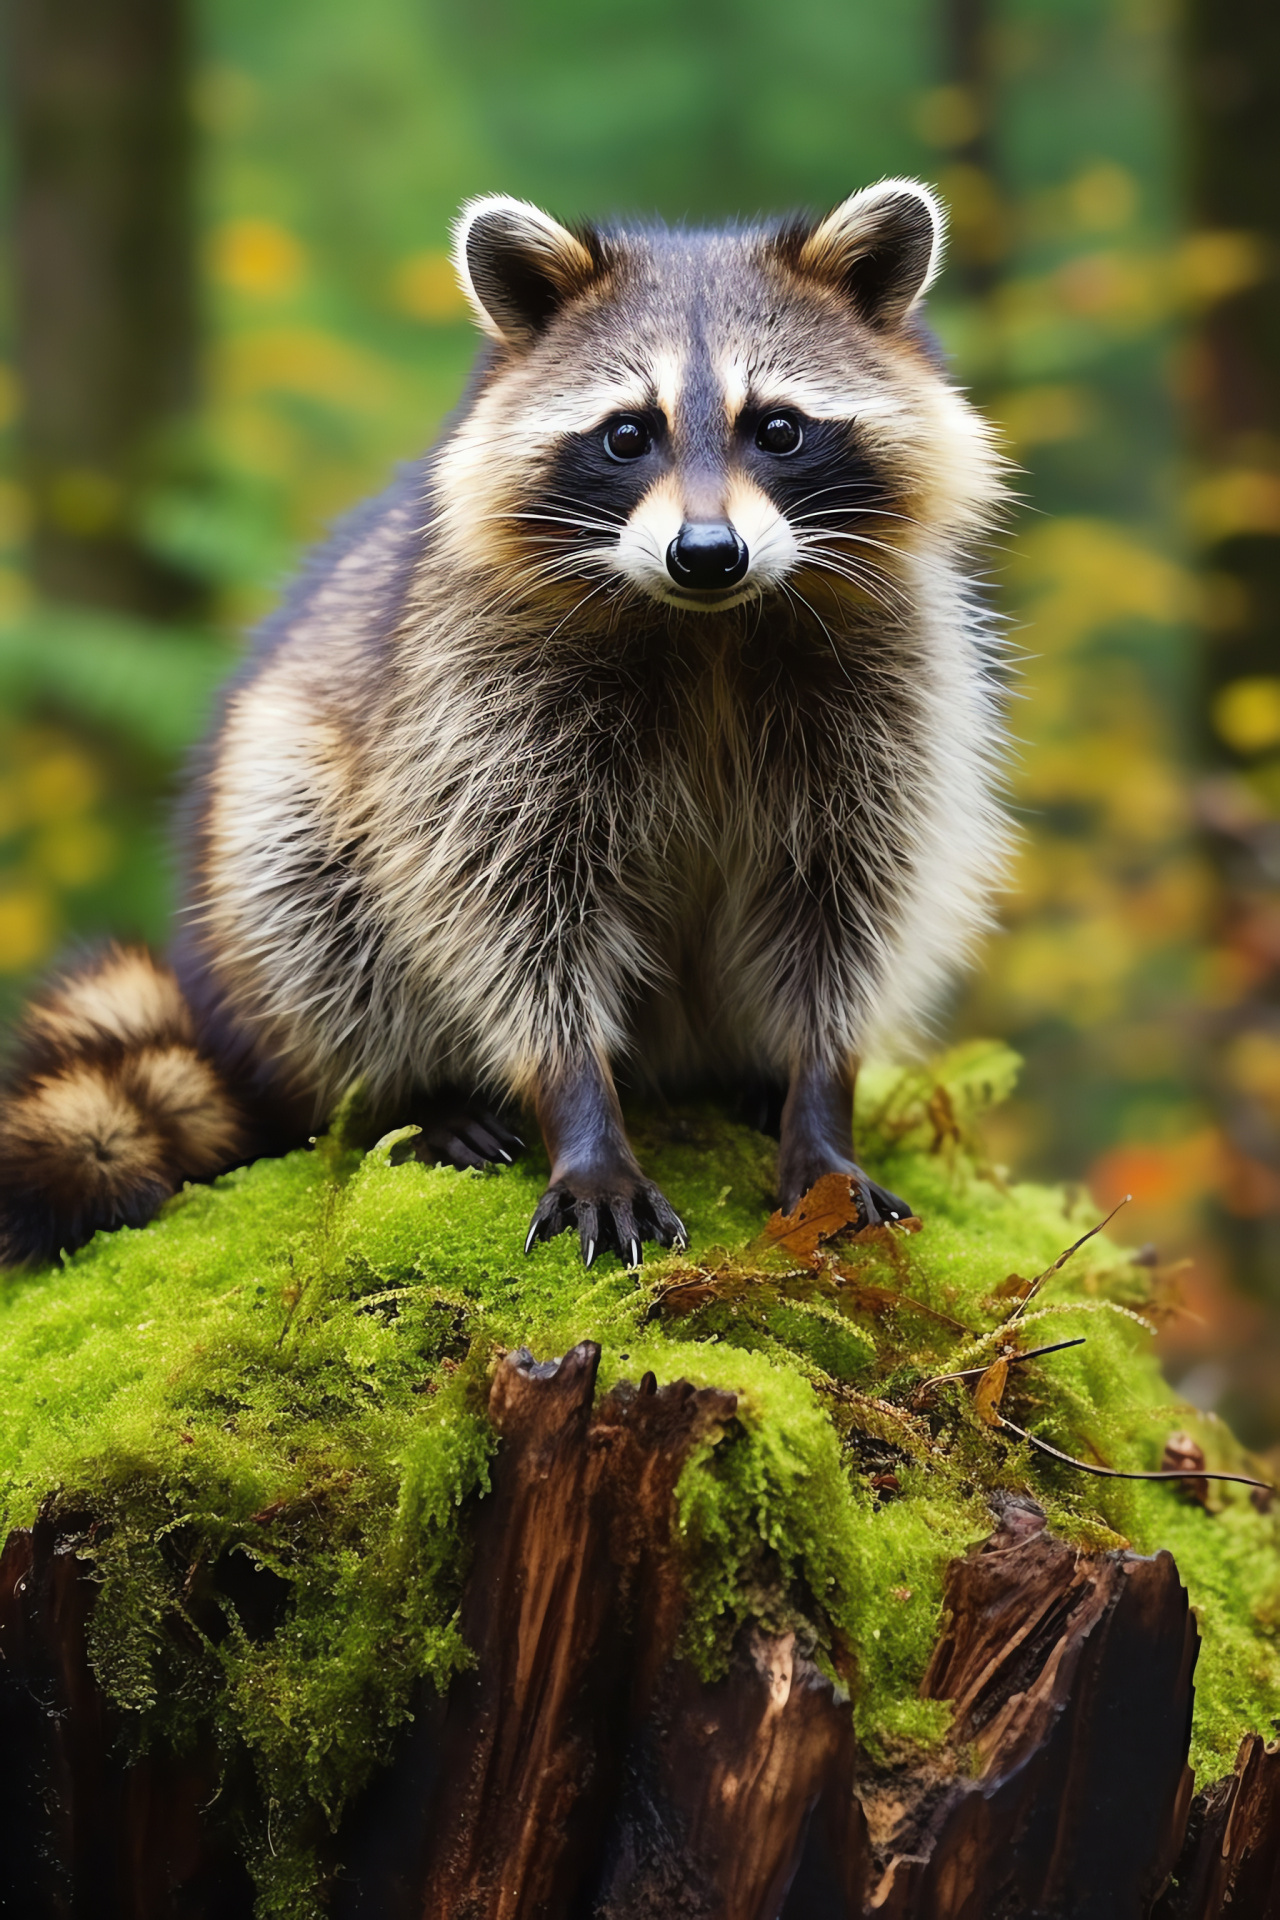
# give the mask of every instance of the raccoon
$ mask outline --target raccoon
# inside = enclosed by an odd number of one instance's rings
[[[1007,837],[996,795],[1001,729],[999,676],[971,559],[1001,497],[1000,462],[987,427],[948,378],[919,316],[943,246],[943,212],[927,186],[893,178],[854,194],[824,217],[721,230],[567,227],[521,200],[489,196],[465,206],[456,227],[455,269],[487,340],[465,399],[436,448],[337,532],[267,624],[194,766],[186,804],[186,899],[170,962],[114,948],[57,981],[30,1010],[0,1118],[0,1250],[8,1260],[50,1256],[107,1226],[142,1222],[179,1183],[305,1141],[354,1082],[383,1124],[417,1120],[421,1155],[469,1167],[513,1157],[517,1109],[537,1117],[552,1169],[525,1246],[576,1226],[586,1264],[607,1248],[636,1265],[644,1242],[683,1244],[683,1221],[636,1161],[616,1088],[773,1087],[781,1100],[778,1199],[787,1210],[828,1171],[848,1173],[870,1223],[911,1211],[858,1167],[851,1130],[854,1078],[863,1052],[917,1032],[985,924]]]

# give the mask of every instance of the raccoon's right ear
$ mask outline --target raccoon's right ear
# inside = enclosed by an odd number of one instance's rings
[[[945,232],[945,213],[936,195],[921,183],[905,179],[886,179],[849,197],[802,237],[793,263],[803,275],[834,285],[848,296],[865,320],[878,327],[891,327],[903,320],[933,280],[940,266]]]
[[[453,264],[462,288],[484,330],[499,341],[526,346],[571,298],[585,290],[599,270],[599,261],[585,243],[534,205],[505,196],[486,196],[465,204],[454,228]]]

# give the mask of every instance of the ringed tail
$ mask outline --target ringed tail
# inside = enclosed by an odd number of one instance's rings
[[[143,1225],[186,1180],[203,1180],[235,1164],[248,1135],[239,1110],[215,1066],[199,1047],[195,1022],[174,973],[143,948],[112,945],[52,980],[29,1006],[19,1029],[17,1057],[0,1092],[0,1265],[44,1262],[84,1245],[99,1229]]]

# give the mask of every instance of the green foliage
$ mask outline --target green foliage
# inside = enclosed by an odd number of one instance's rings
[[[353,1108],[319,1146],[181,1193],[148,1229],[107,1234],[51,1270],[2,1282],[0,1366],[7,1416],[0,1452],[3,1524],[29,1524],[44,1503],[75,1516],[100,1583],[91,1655],[137,1746],[161,1735],[181,1745],[212,1724],[232,1775],[259,1785],[236,1799],[264,1917],[318,1913],[314,1844],[384,1758],[421,1675],[442,1687],[468,1657],[455,1623],[474,1502],[486,1492],[494,1440],[482,1407],[495,1352],[523,1343],[545,1358],[589,1336],[603,1344],[601,1386],[645,1371],[737,1391],[738,1417],[685,1465],[675,1515],[689,1598],[682,1649],[708,1675],[722,1670],[743,1622],[790,1628],[852,1695],[859,1737],[884,1759],[945,1739],[949,1710],[916,1692],[940,1626],[945,1565],[991,1529],[988,1495],[998,1487],[1028,1488],[1081,1547],[1173,1548],[1202,1631],[1193,1758],[1203,1783],[1230,1767],[1240,1735],[1280,1713],[1280,1531],[1237,1487],[1215,1491],[1212,1513],[1185,1504],[1171,1487],[1091,1480],[981,1426],[967,1388],[923,1381],[992,1358],[1013,1301],[1007,1277],[1041,1273],[1089,1223],[1054,1189],[997,1185],[965,1145],[984,1099],[1007,1089],[1015,1064],[1003,1049],[972,1045],[925,1070],[867,1076],[860,1124],[871,1164],[924,1215],[922,1232],[836,1238],[810,1268],[761,1241],[773,1171],[771,1143],[707,1110],[636,1116],[637,1143],[692,1227],[691,1247],[630,1272],[609,1255],[584,1274],[570,1235],[522,1256],[522,1233],[546,1172],[536,1159],[484,1176],[421,1166],[406,1128],[360,1156]],[[1169,1401],[1143,1323],[1150,1273],[1098,1238],[1077,1253],[1023,1315],[1027,1346],[1086,1333],[1087,1345],[1011,1371],[1004,1408],[1016,1422],[1086,1461],[1154,1468],[1171,1427],[1192,1426],[1216,1467],[1242,1458],[1226,1430]],[[235,1563],[263,1570],[277,1607],[265,1626],[236,1600]]]
[[[214,698],[237,657],[223,640],[116,616],[48,607],[30,612],[15,624],[0,627],[0,701],[12,709],[49,707],[112,733],[166,761],[186,751],[194,730],[211,711]]]

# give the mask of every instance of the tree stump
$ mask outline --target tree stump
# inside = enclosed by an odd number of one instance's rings
[[[490,1497],[479,1505],[462,1628],[476,1660],[441,1699],[424,1685],[398,1755],[331,1838],[328,1897],[337,1920],[1007,1920],[1211,1920],[1225,1914],[1280,1920],[1280,1752],[1247,1738],[1234,1775],[1196,1797],[1186,1763],[1198,1636],[1171,1556],[1084,1555],[1050,1536],[1033,1501],[1006,1496],[989,1540],[950,1569],[947,1624],[922,1686],[927,1696],[956,1702],[950,1743],[927,1764],[877,1769],[857,1749],[849,1704],[791,1635],[744,1628],[725,1676],[706,1682],[676,1653],[682,1610],[679,1554],[671,1523],[674,1487],[689,1450],[734,1416],[734,1395],[646,1377],[593,1400],[599,1349],[585,1342],[555,1364],[508,1354],[495,1374],[489,1410],[502,1439]],[[94,1584],[69,1547],[82,1519],[11,1534],[0,1565],[1,1907],[16,1914],[114,1920],[244,1920],[254,1898],[217,1791],[218,1756],[211,1743],[126,1764],[117,1754],[120,1720],[95,1687],[85,1648]]]

